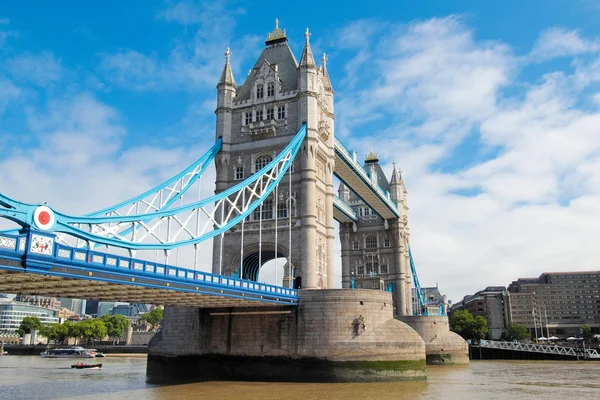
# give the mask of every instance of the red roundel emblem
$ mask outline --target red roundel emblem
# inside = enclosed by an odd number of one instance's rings
[[[51,218],[49,213],[46,211],[41,211],[38,216],[38,220],[42,225],[46,225],[50,222]]]
[[[45,206],[40,206],[35,209],[34,215],[34,223],[37,228],[43,230],[48,230],[52,228],[54,224],[55,219],[55,215],[53,211],[49,207]]]

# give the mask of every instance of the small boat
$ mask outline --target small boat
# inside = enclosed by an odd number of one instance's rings
[[[81,369],[101,369],[103,364],[102,363],[96,364],[90,364],[78,363],[70,366],[72,367],[70,368]]]
[[[103,358],[107,356],[103,353],[97,352],[95,353],[94,353],[96,358]]]
[[[3,354],[1,355],[8,355],[8,351],[3,351]]]

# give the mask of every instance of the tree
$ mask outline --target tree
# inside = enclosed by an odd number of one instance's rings
[[[582,327],[581,325],[580,332],[581,334],[584,339],[589,340],[593,337],[593,335],[591,327],[587,325],[583,325]]]
[[[159,325],[159,324],[162,320],[164,315],[164,311],[162,308],[158,307],[143,315],[140,319],[144,321],[153,326]]]
[[[502,334],[502,338],[507,341],[521,340],[530,338],[530,333],[527,326],[519,324],[512,323],[511,325],[504,330]]]
[[[105,325],[107,329],[107,335],[113,339],[113,345],[114,341],[123,336],[123,335],[129,326],[129,320],[122,315],[103,315],[100,319]]]
[[[38,317],[32,316],[27,316],[29,317],[24,317],[19,327],[18,332],[20,336],[31,333],[32,330],[39,330],[41,329],[43,325],[41,321]]]
[[[107,328],[103,321],[99,319],[89,319],[75,323],[73,331],[75,337],[80,337],[86,341],[97,340],[104,338],[107,334]]]
[[[481,340],[488,334],[487,320],[481,316],[474,317],[468,310],[459,310],[454,312],[450,321],[450,329],[461,336],[465,339]]]

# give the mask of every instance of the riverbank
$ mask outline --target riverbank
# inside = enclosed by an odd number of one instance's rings
[[[90,344],[88,345],[80,345],[85,348],[93,348],[100,352],[112,357],[127,356],[131,356],[135,357],[139,356],[146,357],[148,352],[148,346],[135,346],[113,345],[97,345]],[[4,349],[10,355],[38,355],[47,349],[48,345],[25,345],[5,344]],[[62,346],[53,346],[57,348]]]

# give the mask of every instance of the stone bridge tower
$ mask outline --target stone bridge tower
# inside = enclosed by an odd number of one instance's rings
[[[370,176],[374,177],[381,188],[390,192],[391,199],[396,202],[403,217],[385,221],[378,215],[353,192],[342,183],[339,188],[339,198],[352,207],[359,219],[356,224],[348,223],[340,223],[340,231],[342,262],[342,284],[344,288],[351,288],[353,280],[356,288],[373,289],[383,289],[392,291],[395,310],[395,315],[405,316],[413,314],[412,293],[412,278],[408,248],[410,233],[407,216],[408,209],[406,189],[400,173],[397,171],[395,161],[390,181],[388,181],[380,165],[376,154],[371,151],[366,157],[364,168]]]
[[[266,46],[241,86],[236,85],[230,63],[230,52],[227,50],[225,66],[218,84],[218,97],[216,113],[216,139],[222,138],[224,146],[216,158],[216,193],[221,192],[253,174],[273,159],[290,141],[305,122],[307,129],[307,136],[294,161],[290,187],[287,175],[280,184],[277,191],[244,222],[222,236],[216,237],[213,243],[213,272],[229,275],[240,274],[245,278],[257,280],[261,265],[277,257],[291,258],[295,276],[301,277],[302,288],[330,288],[334,286],[333,277],[334,222],[333,217],[334,117],[333,110],[334,94],[327,71],[325,55],[320,66],[316,65],[309,42],[310,36],[307,28],[302,58],[298,63],[288,43],[285,30],[280,30],[277,20],[275,30],[268,35]],[[275,245],[275,232],[276,216],[278,239]],[[291,249],[288,231],[291,224]],[[288,284],[288,278],[276,284]]]

